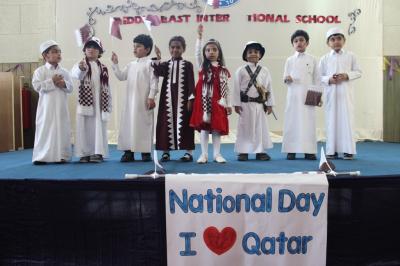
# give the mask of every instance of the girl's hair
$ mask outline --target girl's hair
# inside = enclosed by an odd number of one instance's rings
[[[309,40],[309,36],[307,32],[303,30],[297,30],[292,34],[291,39],[291,43],[293,43],[293,40],[297,37],[301,36],[304,37],[304,38],[308,44]]]
[[[218,58],[217,60],[221,66],[225,66],[225,63],[223,55],[222,49],[218,41],[214,39],[209,39],[205,45],[204,44],[202,55],[203,53],[203,62],[202,67],[203,73],[208,73],[208,72],[211,67],[211,62],[210,60],[206,58],[206,54],[205,53],[207,45],[212,44],[216,45],[219,52]]]
[[[174,36],[170,39],[169,43],[169,47],[173,41],[175,41],[180,42],[184,50],[186,50],[186,44],[185,39],[181,36]]]

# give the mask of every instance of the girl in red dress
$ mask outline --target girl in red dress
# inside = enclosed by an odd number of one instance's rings
[[[200,131],[201,148],[202,152],[197,162],[202,164],[208,162],[208,144],[209,134],[212,133],[213,153],[214,161],[218,163],[225,163],[226,161],[220,153],[221,136],[229,134],[229,126],[227,116],[231,114],[232,110],[230,106],[229,99],[228,79],[231,75],[226,68],[221,47],[218,41],[211,39],[204,44],[201,54],[202,43],[201,42],[203,31],[203,26],[199,24],[198,31],[198,39],[196,43],[196,53],[195,55],[197,64],[200,70],[199,75],[199,79],[195,87],[194,98],[193,111],[190,122],[190,126]]]

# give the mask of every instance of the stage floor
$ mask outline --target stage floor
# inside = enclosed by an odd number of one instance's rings
[[[0,153],[0,179],[39,179],[62,180],[123,180],[126,174],[143,174],[155,168],[152,162],[145,163],[140,161],[129,163],[120,163],[119,160],[122,153],[116,149],[116,145],[110,145],[110,157],[102,164],[82,164],[77,162],[79,158],[73,158],[72,163],[62,164],[51,164],[36,166],[31,163],[32,149],[5,153]],[[171,152],[171,161],[162,164],[168,173],[289,173],[302,171],[314,171],[318,170],[319,159],[315,161],[303,160],[303,154],[298,154],[296,160],[292,161],[286,160],[286,154],[281,154],[281,143],[275,143],[273,149],[267,152],[273,157],[271,161],[263,162],[254,160],[254,155],[246,162],[240,162],[236,160],[236,155],[233,151],[233,144],[222,144],[222,154],[229,161],[225,164],[219,164],[212,162],[202,165],[195,163],[183,163],[178,160],[184,153],[184,151]],[[400,144],[396,143],[374,142],[358,142],[357,147],[358,153],[355,160],[349,161],[340,159],[334,161],[338,172],[361,171],[361,176],[384,176],[400,174]],[[201,152],[198,144],[194,153],[195,161]],[[212,147],[210,143],[209,154],[212,155]],[[163,152],[158,152],[159,158]],[[319,150],[323,143],[319,143]],[[136,154],[139,159],[140,154]]]

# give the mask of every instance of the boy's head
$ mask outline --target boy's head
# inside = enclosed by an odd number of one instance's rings
[[[329,29],[326,35],[326,37],[327,43],[329,47],[337,52],[339,52],[343,47],[345,43],[345,38],[344,31],[340,28],[332,28],[330,29]]]
[[[100,58],[103,53],[105,52],[102,44],[100,39],[96,37],[93,36],[87,40],[83,48],[83,51],[88,59],[96,59]]]
[[[40,51],[42,55],[44,60],[50,64],[56,65],[57,64],[61,61],[61,50],[56,42],[52,40],[50,40],[43,42],[40,46]]]
[[[175,36],[171,38],[169,42],[169,50],[172,57],[173,58],[177,58],[181,57],[183,53],[184,53],[186,48],[186,44],[185,39],[181,36]]]
[[[254,63],[258,63],[260,59],[261,60],[265,53],[265,49],[260,43],[253,41],[251,41],[246,44],[246,45],[242,55],[242,59],[247,62]]]
[[[151,37],[149,35],[141,34],[140,34],[133,39],[134,49],[134,55],[138,58],[146,57],[147,56],[151,53],[153,45],[153,41]]]
[[[297,52],[301,53],[305,52],[306,49],[309,43],[309,36],[307,32],[303,30],[297,30],[292,34],[291,38],[291,42],[293,46]]]

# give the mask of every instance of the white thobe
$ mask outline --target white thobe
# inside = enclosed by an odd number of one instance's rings
[[[286,102],[284,127],[283,131],[282,152],[287,153],[300,153],[315,154],[317,151],[316,124],[315,106],[305,105],[306,96],[309,89],[318,91],[322,91],[317,61],[314,57],[306,53],[295,52],[295,54],[286,60],[284,72],[284,78],[291,75],[293,82],[288,84],[288,88]]]
[[[356,58],[353,53],[343,50],[337,53],[333,50],[321,58],[320,63],[320,67],[321,81],[325,88],[325,99],[324,103],[325,107],[326,131],[326,154],[342,153],[356,154],[354,119],[353,117],[354,113],[353,80],[361,77],[361,71],[357,63]],[[333,84],[329,85],[329,80],[335,73],[346,73],[350,79],[339,84]]]
[[[104,157],[108,157],[107,119],[102,119],[101,108],[101,94],[100,73],[100,69],[95,61],[90,61],[91,73],[91,83],[93,98],[93,106],[94,110],[93,114],[88,115],[81,111],[80,105],[77,106],[76,123],[76,136],[74,150],[75,156],[80,157],[88,156],[96,154],[100,154]],[[74,65],[71,71],[71,76],[79,80],[83,80],[88,72],[86,71],[81,71],[79,67],[79,63]]]
[[[242,111],[239,117],[237,127],[237,133],[235,145],[235,152],[240,153],[261,153],[268,149],[273,147],[269,132],[269,128],[267,118],[267,114],[265,113],[263,104],[252,102],[241,102],[240,97],[240,91],[246,91],[250,80],[250,76],[245,68],[248,64],[252,72],[254,73],[258,64],[248,63],[247,64],[237,69],[234,79],[234,88],[232,98],[233,106],[238,106],[242,107]],[[265,87],[270,92],[270,96],[265,104],[267,106],[274,106],[274,98],[271,83],[271,78],[269,70],[265,67],[262,67],[257,77],[257,83]],[[258,97],[259,95],[254,85],[252,85],[247,94],[250,97]]]
[[[127,80],[127,85],[123,102],[120,126],[118,140],[118,150],[129,150],[135,152],[141,152],[146,153],[151,152],[153,140],[154,109],[149,110],[147,107],[147,101],[149,98],[154,99],[158,91],[158,80],[154,73],[151,65],[152,61],[148,57],[138,58],[130,63],[121,71],[118,65],[114,64],[112,67],[117,78],[122,81]]]
[[[68,101],[67,94],[72,92],[73,88],[69,73],[67,70],[58,65],[55,67],[48,63],[35,70],[32,80],[32,84],[34,88],[39,94],[39,98],[36,116],[36,127],[35,138],[32,161],[53,162],[58,162],[62,160],[70,160],[71,156],[71,140],[70,119],[68,107]],[[66,88],[59,88],[54,85],[52,78],[56,73],[64,77]]]

